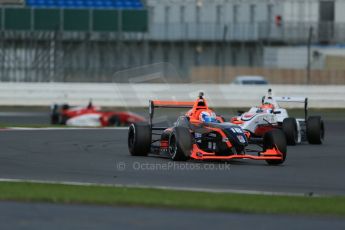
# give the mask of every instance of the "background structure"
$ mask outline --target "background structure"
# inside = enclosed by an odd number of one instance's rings
[[[264,75],[271,83],[284,84],[345,84],[345,17],[342,13],[345,9],[345,2],[338,0],[201,0],[149,0],[145,1],[133,0],[80,1],[76,0],[1,0],[2,6],[0,13],[0,81],[32,82],[127,82],[126,78],[118,76],[117,72],[134,67],[163,62],[172,64],[177,70],[178,76],[170,76],[171,81],[182,82],[197,82],[230,83],[236,75]],[[308,53],[308,35],[311,27],[311,40],[312,46]],[[308,55],[310,62],[310,80],[307,79]]]

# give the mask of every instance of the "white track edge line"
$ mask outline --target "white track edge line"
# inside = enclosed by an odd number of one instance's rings
[[[316,197],[326,196],[312,193],[278,192],[265,191],[255,190],[229,189],[221,189],[203,188],[199,188],[171,186],[157,186],[130,184],[114,184],[92,183],[85,182],[63,181],[54,181],[40,180],[22,179],[0,178],[0,182],[21,182],[32,183],[55,184],[67,185],[86,186],[100,186],[105,187],[128,188],[136,188],[159,189],[166,190],[183,191],[198,192],[221,193],[230,193],[239,194],[256,195],[279,196],[296,196],[303,197],[301,196],[309,197],[311,196]]]

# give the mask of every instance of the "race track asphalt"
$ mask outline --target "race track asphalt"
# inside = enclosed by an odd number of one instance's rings
[[[276,229],[285,230],[296,229],[302,229],[325,230],[323,229],[342,230],[345,228],[345,219],[330,217],[309,217],[293,215],[271,215],[249,214],[242,214],[215,212],[195,211],[189,211],[169,209],[134,207],[111,207],[83,205],[65,205],[55,204],[33,203],[0,202],[0,225],[1,229],[25,229],[29,230],[44,229],[56,230],[65,229],[129,229],[142,229],[146,230],[159,229],[233,229],[253,229],[257,230]]]
[[[83,182],[113,184],[152,186],[162,186],[216,190],[245,190],[290,193],[317,194],[345,194],[345,185],[344,181],[345,169],[345,137],[343,133],[345,129],[345,121],[326,121],[326,139],[324,145],[314,145],[304,144],[288,148],[288,158],[283,166],[269,166],[263,161],[241,160],[227,164],[220,162],[173,162],[167,159],[153,156],[145,157],[133,157],[129,155],[127,148],[127,130],[123,129],[119,130],[100,129],[88,130],[0,130],[0,178],[25,179],[55,181]]]
[[[1,111],[0,109],[0,124],[21,125],[33,125],[31,124],[40,125],[48,125],[50,122],[50,113],[46,111],[47,112],[38,111],[32,112],[24,111],[26,112],[20,111]]]
[[[166,159],[154,156],[144,157],[133,157],[129,155],[127,147],[127,129],[51,130],[0,130],[0,178],[69,182],[80,182],[148,186],[164,186],[187,189],[215,190],[219,191],[240,190],[292,193],[331,195],[345,195],[344,177],[345,173],[345,137],[343,133],[345,129],[345,121],[326,121],[326,139],[323,146],[305,144],[289,147],[287,160],[283,166],[268,166],[265,162],[245,160],[231,162],[227,164],[220,162],[197,162],[193,161],[176,163]],[[107,207],[92,205],[69,205],[34,203],[23,203],[0,201],[0,229],[163,229],[191,228],[206,229],[230,228],[235,229],[278,229],[315,229],[345,229],[345,222],[344,218],[288,215],[269,215],[190,211],[135,207]]]

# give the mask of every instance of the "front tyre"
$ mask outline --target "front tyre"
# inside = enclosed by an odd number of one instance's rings
[[[286,138],[284,134],[281,130],[275,129],[277,130],[268,131],[270,132],[265,133],[263,141],[263,148],[265,152],[268,149],[277,148],[282,154],[282,159],[278,160],[266,160],[266,162],[270,165],[279,165],[283,163],[285,161],[286,157],[287,149]]]
[[[306,126],[306,131],[307,139],[310,144],[322,144],[322,143],[324,139],[325,130],[324,129],[324,123],[320,116],[310,116],[307,121]]]
[[[150,151],[151,145],[151,136],[152,138],[151,128],[149,124],[145,123],[135,123],[130,125],[128,133],[128,145],[129,151],[132,156],[147,156]]]
[[[298,141],[298,137],[297,122],[295,118],[285,118],[283,121],[282,125],[282,129],[286,137],[287,144],[290,145],[296,145],[296,144]]]
[[[192,147],[193,146],[191,134],[189,130],[189,129],[182,127],[175,127],[172,133],[170,134],[169,139],[169,153],[172,160],[177,161],[185,161],[189,159],[191,153]]]

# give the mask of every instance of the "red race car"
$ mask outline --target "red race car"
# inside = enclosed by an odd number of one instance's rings
[[[86,107],[78,106],[71,106],[67,104],[62,105],[54,104],[51,108],[51,124],[58,124],[72,126],[81,126],[100,127],[119,126],[123,126],[128,125],[132,123],[141,122],[145,121],[145,118],[139,115],[135,114],[131,112],[109,111],[102,111],[100,107],[96,107],[90,102]]]

